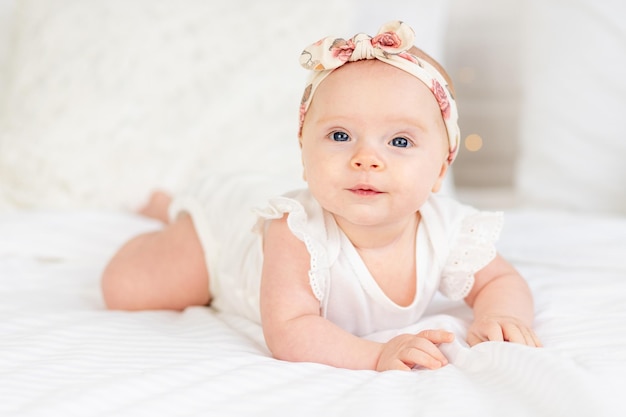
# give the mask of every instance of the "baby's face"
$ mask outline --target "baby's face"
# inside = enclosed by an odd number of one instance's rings
[[[318,87],[304,122],[301,139],[302,155],[305,178],[314,197],[340,221],[361,225],[375,225],[400,221],[415,213],[427,199],[430,193],[439,189],[447,168],[448,144],[445,127],[438,104],[427,86],[413,76],[399,69],[376,60],[367,60],[347,64],[331,73]]]

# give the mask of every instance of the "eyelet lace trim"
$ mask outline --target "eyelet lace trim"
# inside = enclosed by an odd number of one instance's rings
[[[441,292],[451,299],[458,300],[467,296],[473,287],[475,273],[487,265],[497,255],[494,243],[498,238],[502,229],[503,217],[501,212],[480,212],[466,217],[461,226],[458,237],[454,243],[446,264],[443,269],[440,287]]]
[[[307,214],[303,206],[297,201],[284,197],[277,197],[269,200],[268,205],[262,209],[255,209],[256,214],[259,216],[259,224],[257,224],[257,231],[264,220],[281,218],[286,213],[288,213],[287,222],[288,226],[295,236],[304,243],[310,256],[309,283],[315,297],[322,303],[325,297],[329,275],[328,257],[325,249],[323,245],[309,233],[308,220]]]

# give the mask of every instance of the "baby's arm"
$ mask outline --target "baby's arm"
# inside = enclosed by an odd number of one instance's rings
[[[534,317],[534,308],[531,292],[526,282],[512,266],[498,254],[486,267],[476,273],[474,286],[465,300],[474,310],[474,321],[468,331],[467,341],[471,346],[486,341],[508,341],[533,346],[542,346],[532,328]]]
[[[264,333],[267,344],[274,357],[284,360],[298,362],[315,362],[343,368],[384,370],[391,369],[409,369],[415,365],[433,369],[445,365],[448,361],[436,346],[441,343],[451,342],[454,336],[450,333],[442,330],[429,330],[416,335],[401,335],[384,344],[362,339],[347,332],[321,316],[319,302],[314,296],[309,284],[308,272],[310,263],[309,255],[303,243],[292,235],[284,218],[270,222],[264,242],[264,263],[261,290],[261,314]]]

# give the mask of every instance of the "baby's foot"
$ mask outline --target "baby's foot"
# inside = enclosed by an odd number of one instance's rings
[[[164,223],[168,223],[169,219],[168,212],[169,206],[172,200],[171,196],[165,192],[159,190],[152,192],[148,201],[142,208],[138,210],[138,213],[147,217],[162,221]]]

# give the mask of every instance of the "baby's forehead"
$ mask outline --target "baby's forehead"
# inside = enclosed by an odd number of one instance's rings
[[[379,60],[375,59],[371,59],[369,60],[363,60],[348,62],[340,67],[335,69],[330,73],[329,77],[335,74],[343,72],[358,71],[363,71],[363,72],[380,70],[381,71],[389,71],[394,74],[394,71],[405,72],[398,68]]]
[[[395,118],[423,123],[421,119],[441,121],[441,116],[438,104],[430,89],[423,81],[403,70],[378,60],[366,60],[347,63],[329,74],[319,85],[311,101],[310,110],[317,117],[324,119],[338,114],[359,117],[369,114],[371,118],[378,119],[384,115],[383,121],[390,121]]]
[[[324,84],[347,83],[357,83],[366,80],[371,84],[371,89],[383,85],[387,88],[391,88],[395,87],[401,89],[407,88],[415,91],[415,86],[426,93],[430,96],[431,94],[429,87],[422,81],[416,77],[401,69],[379,60],[364,60],[347,63],[331,72],[320,84],[318,88],[324,90]]]

